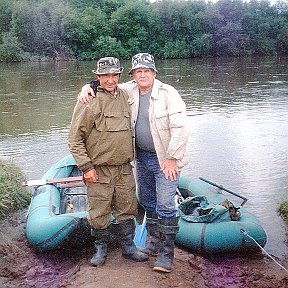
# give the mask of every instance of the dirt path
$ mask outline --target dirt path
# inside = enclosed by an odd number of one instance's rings
[[[167,288],[171,287],[190,288],[202,288],[206,287],[213,288],[229,287],[238,288],[280,288],[288,287],[288,273],[277,265],[268,257],[259,252],[253,255],[231,256],[226,255],[205,257],[194,255],[177,247],[175,253],[174,270],[169,274],[156,273],[151,269],[155,259],[151,258],[147,263],[137,263],[123,258],[119,247],[110,247],[106,264],[98,269],[89,265],[89,260],[93,252],[93,247],[82,247],[76,250],[65,250],[41,253],[35,252],[28,244],[25,237],[25,211],[18,211],[0,223],[0,287],[6,288],[15,287],[47,287],[56,288],[60,287],[81,288],[108,288],[112,287],[139,288]],[[280,261],[283,266],[288,267],[288,256]]]

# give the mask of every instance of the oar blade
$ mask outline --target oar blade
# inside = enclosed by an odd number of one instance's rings
[[[20,185],[24,187],[27,186],[38,186],[45,185],[47,183],[45,179],[40,179],[36,180],[30,180],[26,182],[24,182]]]

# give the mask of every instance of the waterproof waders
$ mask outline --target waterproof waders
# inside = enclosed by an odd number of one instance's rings
[[[95,243],[96,252],[91,259],[90,262],[92,266],[102,266],[105,262],[107,255],[107,243],[111,237],[110,236],[111,225],[107,227],[109,228],[103,229],[92,229],[90,234],[96,238]]]
[[[158,254],[158,251],[160,243],[160,236],[158,224],[158,217],[156,213],[150,212],[146,212],[146,223],[147,235],[146,239],[145,248],[140,248],[140,250],[148,255],[155,256]]]
[[[161,240],[160,241],[160,246],[156,260],[153,270],[155,271],[164,272],[171,272],[174,258],[174,244],[178,230],[179,230],[178,223],[179,218],[175,218],[169,218],[159,219],[158,222]]]
[[[147,261],[148,260],[148,256],[144,253],[138,250],[133,240],[135,231],[135,224],[133,219],[128,219],[117,224],[122,247],[122,255],[126,258],[132,259],[133,260],[139,262]]]

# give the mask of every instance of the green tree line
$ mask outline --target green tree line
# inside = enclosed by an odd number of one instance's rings
[[[286,0],[279,0],[273,5],[267,0],[220,0],[216,3],[202,0],[164,0],[151,3],[145,0],[0,0],[0,61],[48,60],[52,59],[61,60],[77,59],[84,60],[90,60],[109,55],[125,59],[141,51],[149,52],[159,58],[179,58],[229,56],[262,55],[288,55],[288,6]]]

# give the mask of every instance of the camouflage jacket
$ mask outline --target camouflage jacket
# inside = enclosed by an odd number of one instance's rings
[[[75,160],[79,168],[84,172],[91,170],[93,166],[106,165],[121,165],[133,160],[132,136],[131,121],[131,115],[130,108],[128,104],[128,94],[117,87],[117,97],[113,96],[99,87],[95,98],[88,104],[77,103],[75,107],[69,131],[68,140],[69,149]]]

